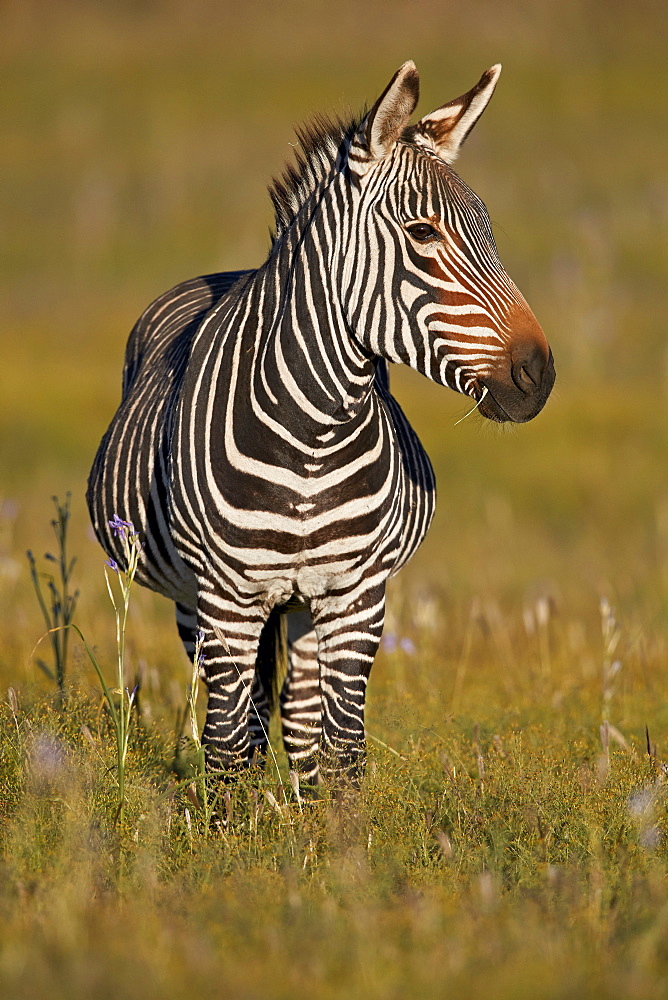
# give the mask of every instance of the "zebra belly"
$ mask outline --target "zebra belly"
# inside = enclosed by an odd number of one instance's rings
[[[146,438],[159,423],[156,412],[135,413],[133,421],[120,411],[99,451],[91,476],[91,513],[97,536],[108,555],[123,567],[124,553],[120,540],[114,537],[107,522],[117,515],[132,522],[142,533],[143,546],[137,576],[138,582],[187,607],[196,608],[197,577],[214,575],[221,586],[257,601],[268,609],[296,598],[305,601],[320,600],[332,593],[350,592],[371,575],[380,581],[395,573],[409,559],[424,537],[432,517],[435,498],[430,464],[411,428],[395,426],[402,463],[385,503],[364,518],[367,496],[347,501],[347,518],[335,509],[325,510],[318,501],[298,503],[286,500],[283,513],[256,510],[244,512],[241,524],[228,519],[223,511],[197,519],[196,531],[190,517],[181,517],[173,507],[175,496],[167,451]]]

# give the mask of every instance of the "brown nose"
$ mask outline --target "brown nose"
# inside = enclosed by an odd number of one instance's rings
[[[496,421],[504,421],[525,422],[532,419],[542,409],[553,387],[556,375],[552,353],[547,345],[525,343],[512,351],[510,367],[501,367],[485,378],[483,383],[488,393],[481,402],[479,409],[482,415]]]
[[[500,357],[497,365],[481,382],[488,393],[478,406],[482,415],[497,421],[525,422],[532,419],[543,407],[555,382],[555,368],[552,354],[542,329],[528,306],[517,303],[510,308],[506,318],[507,326],[512,334],[505,357]]]

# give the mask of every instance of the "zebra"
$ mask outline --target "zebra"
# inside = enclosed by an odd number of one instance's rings
[[[266,753],[270,709],[279,697],[283,740],[290,765],[304,784],[360,782],[365,762],[364,712],[367,683],[383,628],[386,583],[418,549],[433,518],[436,486],[430,460],[389,388],[388,363],[406,364],[436,382],[472,398],[482,416],[496,422],[528,422],[543,408],[555,380],[554,358],[538,321],[499,260],[486,208],[450,165],[492,96],[502,67],[491,66],[470,91],[410,124],[419,96],[418,70],[411,60],[401,66],[367,114],[345,121],[320,118],[299,130],[296,160],[269,189],[277,219],[267,260],[255,270],[208,275],[181,283],[151,304],[135,325],[126,348],[122,400],[99,448],[89,478],[87,500],[96,535],[108,555],[124,568],[118,520],[131,522],[142,531],[137,580],[175,602],[178,630],[189,655],[201,648],[209,701],[203,736],[209,769],[231,777]],[[280,694],[277,674],[288,659]]]

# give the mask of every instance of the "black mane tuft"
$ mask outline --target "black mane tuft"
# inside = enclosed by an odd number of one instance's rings
[[[271,235],[274,243],[290,226],[307,199],[333,170],[342,145],[350,141],[359,127],[361,118],[350,118],[346,121],[318,115],[310,122],[296,129],[297,143],[295,155],[295,161],[286,165],[281,177],[274,178],[269,188],[269,192],[275,211],[275,232]]]

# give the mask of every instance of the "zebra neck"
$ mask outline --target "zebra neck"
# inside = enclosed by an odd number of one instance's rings
[[[260,310],[264,321],[256,339],[257,361],[254,381],[257,389],[268,393],[277,409],[289,412],[296,407],[303,421],[319,433],[322,428],[346,424],[362,417],[362,412],[369,403],[375,371],[375,361],[357,343],[346,321],[336,289],[337,267],[333,254],[325,255],[316,244],[314,233],[300,234],[296,226],[269,259],[262,281],[263,302]]]

